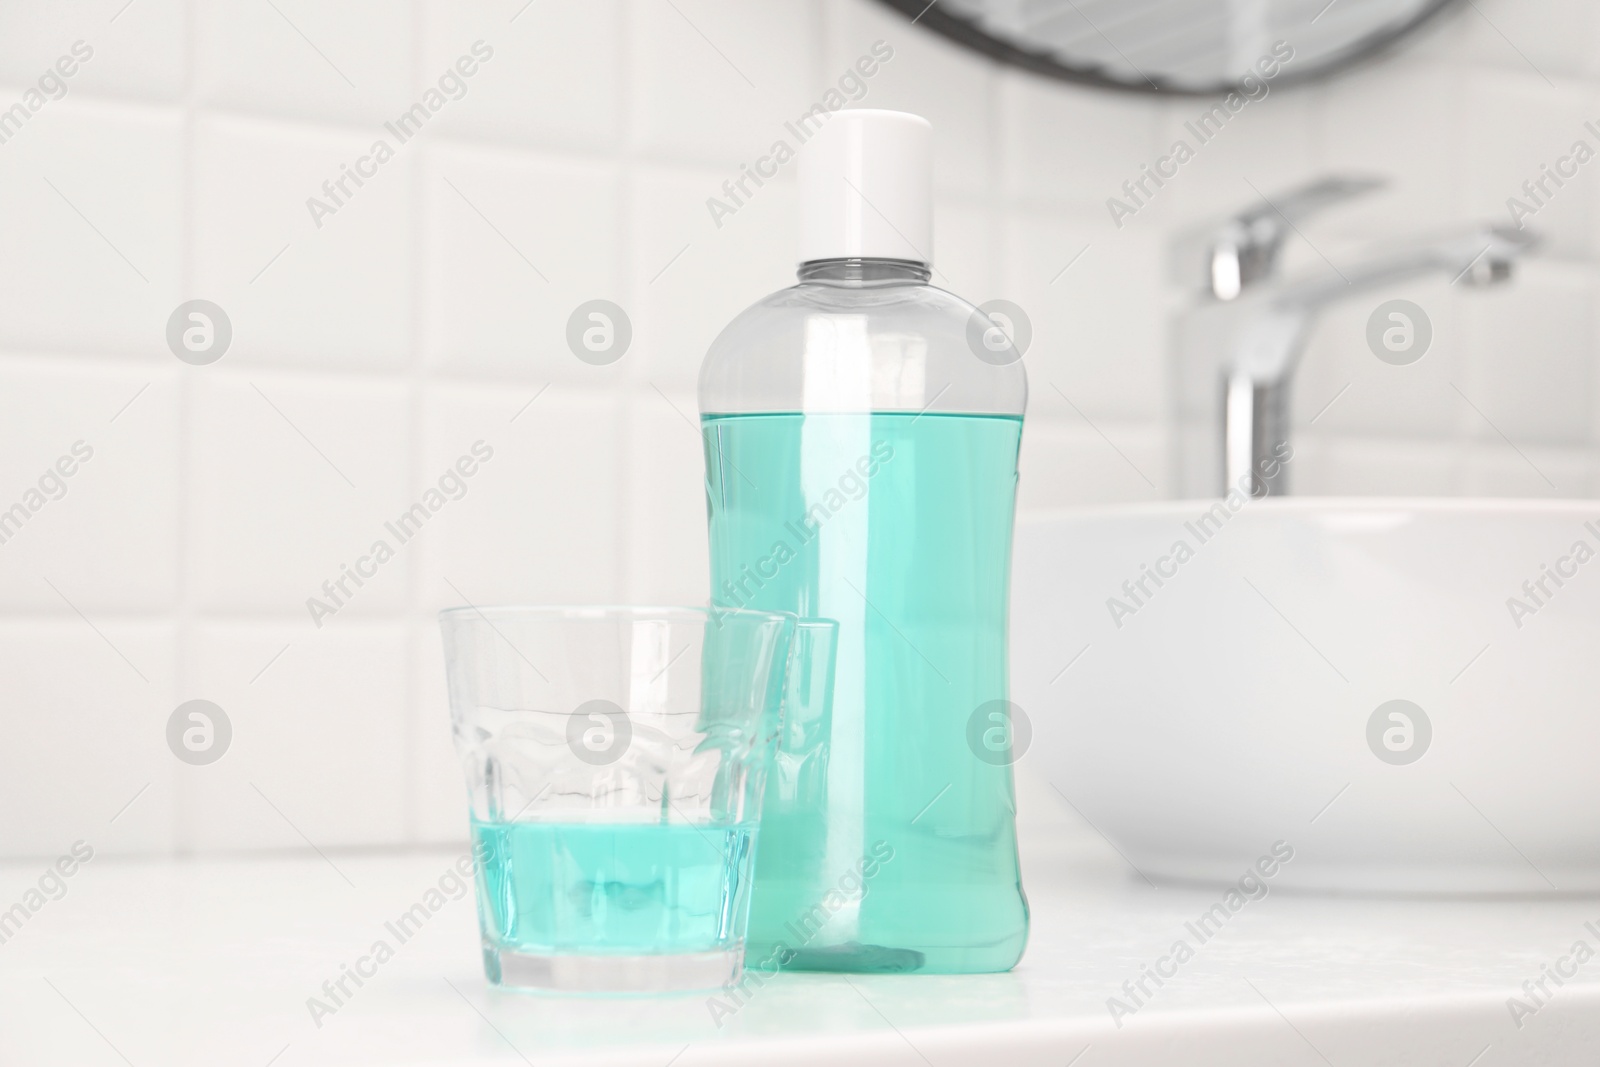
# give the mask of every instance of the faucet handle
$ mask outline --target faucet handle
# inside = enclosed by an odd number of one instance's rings
[[[1272,197],[1269,203],[1256,204],[1235,216],[1241,220],[1259,216],[1268,216],[1282,221],[1284,215],[1294,224],[1313,213],[1388,186],[1388,179],[1380,176],[1328,175],[1289,189]]]
[[[1220,221],[1211,222],[1182,233],[1173,243],[1171,261],[1174,280],[1188,287],[1198,281],[1202,292],[1218,300],[1232,300],[1251,285],[1272,276],[1287,235],[1305,218],[1328,207],[1359,197],[1388,185],[1387,179],[1373,176],[1328,175],[1266,198]]]

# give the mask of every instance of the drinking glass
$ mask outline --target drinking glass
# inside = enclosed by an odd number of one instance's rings
[[[490,982],[507,987],[554,992],[635,993],[716,988],[737,980],[742,970],[760,807],[787,696],[795,703],[818,700],[811,657],[832,658],[831,623],[805,623],[798,642],[794,615],[743,610],[628,607],[465,607],[441,612],[454,739],[469,788],[483,961]],[[788,695],[791,658],[804,660],[792,677],[807,680]]]

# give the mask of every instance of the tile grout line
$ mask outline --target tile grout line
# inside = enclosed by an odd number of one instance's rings
[[[1009,162],[1005,154],[1005,137],[1000,64],[985,59],[985,140],[989,164],[986,168],[984,191],[986,220],[989,224],[988,249],[990,260],[988,281],[991,293],[1002,289],[1013,290],[1015,286],[1005,259],[1007,216],[1003,200],[1004,178]]]
[[[179,448],[176,493],[178,520],[174,536],[177,615],[171,660],[172,680],[169,698],[183,692],[195,672],[196,620],[199,614],[195,598],[196,585],[193,521],[196,510],[195,484],[197,395],[194,371],[184,365],[177,373],[177,439]],[[197,182],[198,154],[196,150],[198,115],[195,90],[198,25],[198,0],[186,0],[183,6],[184,30],[184,79],[180,105],[182,113],[180,300],[187,300],[194,290],[197,237],[194,201]],[[174,758],[169,770],[173,809],[168,819],[172,837],[167,853],[186,857],[196,853],[196,828],[190,814],[195,806],[195,781]]]
[[[636,205],[639,197],[637,128],[638,119],[634,96],[636,82],[631,60],[638,30],[632,5],[618,6],[617,67],[620,86],[619,151],[613,151],[609,161],[618,168],[620,179],[617,189],[619,222],[616,240],[617,263],[615,277],[623,288],[626,311],[637,321],[641,294],[634,271],[638,258]],[[637,333],[634,338],[633,357],[611,411],[619,419],[617,484],[613,488],[621,536],[615,544],[613,588],[620,603],[639,598],[633,561],[635,531],[633,489],[634,479],[635,413],[642,405],[641,372]]]
[[[422,467],[427,420],[424,414],[424,398],[430,383],[425,362],[425,340],[433,311],[428,300],[428,256],[431,250],[429,202],[425,185],[434,146],[425,141],[409,164],[407,197],[413,229],[407,244],[411,255],[407,381],[407,420],[411,431],[407,443],[407,501],[418,499],[423,481]],[[401,839],[413,848],[422,842],[420,737],[425,713],[419,658],[427,644],[420,636],[417,620],[424,615],[424,545],[406,558],[407,591],[403,643],[406,661],[406,733],[402,750],[404,763],[400,778],[403,819]],[[426,33],[429,22],[425,0],[412,0],[410,11],[412,33],[411,64],[412,99],[419,99],[426,81]]]

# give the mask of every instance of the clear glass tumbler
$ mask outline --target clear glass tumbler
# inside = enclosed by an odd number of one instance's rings
[[[455,742],[469,787],[483,959],[489,981],[506,987],[557,992],[634,993],[716,988],[738,979],[742,968],[760,804],[781,721],[791,654],[832,644],[796,637],[793,614],[688,608],[564,607],[467,608],[444,611],[441,617]],[[832,624],[800,624],[810,634]]]

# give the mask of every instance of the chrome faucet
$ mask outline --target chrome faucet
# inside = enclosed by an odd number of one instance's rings
[[[1171,341],[1176,495],[1183,498],[1219,496],[1236,489],[1257,496],[1288,492],[1289,394],[1293,375],[1319,313],[1330,304],[1426,273],[1440,272],[1466,285],[1494,284],[1510,278],[1512,264],[1536,242],[1528,231],[1486,225],[1389,246],[1333,273],[1289,281],[1278,279],[1278,260],[1285,240],[1309,213],[1383,186],[1381,179],[1333,177],[1316,181],[1221,222],[1184,234],[1174,244],[1172,263],[1178,279],[1199,287],[1199,302],[1176,317]]]

